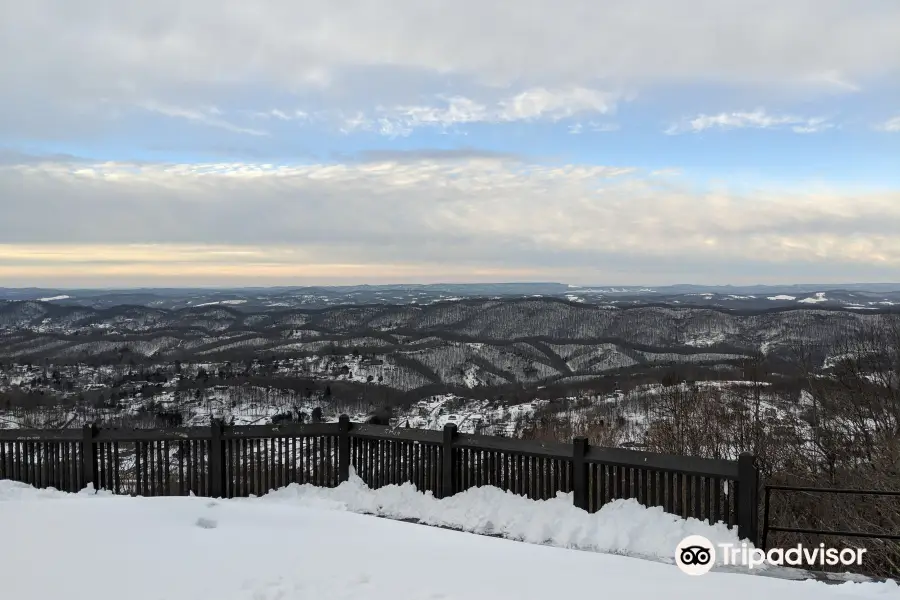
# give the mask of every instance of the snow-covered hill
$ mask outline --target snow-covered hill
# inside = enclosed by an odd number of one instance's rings
[[[178,311],[133,306],[99,310],[37,302],[0,303],[0,364],[50,363],[55,365],[136,363],[144,366],[175,361],[221,363],[262,359],[278,361],[280,371],[294,377],[331,378],[407,391],[437,385],[447,388],[465,388],[547,384],[557,381],[576,381],[622,371],[678,365],[723,365],[760,352],[770,355],[790,354],[796,346],[813,344],[822,352],[829,352],[854,333],[897,316],[877,311],[824,309],[812,302],[790,310],[748,313],[709,308],[655,306],[615,308],[535,298],[522,300],[459,301],[422,306],[403,305],[330,308],[326,310],[247,313],[223,303]]]

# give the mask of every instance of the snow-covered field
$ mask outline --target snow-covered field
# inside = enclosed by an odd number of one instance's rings
[[[718,572],[691,578],[665,562],[557,547],[574,541],[603,543],[626,553],[642,547],[652,553],[672,555],[677,536],[690,532],[727,537],[728,532],[622,503],[605,512],[577,517],[574,509],[563,510],[562,501],[532,502],[485,489],[438,501],[407,488],[366,489],[355,479],[332,491],[296,485],[257,499],[215,500],[191,497],[132,498],[90,493],[67,494],[0,480],[0,597],[21,600],[123,600],[314,600],[537,599],[584,596],[696,600],[700,598],[821,600],[845,598],[897,598],[900,590],[896,583],[846,583],[838,585]],[[548,542],[538,545],[415,525],[358,514],[360,510],[404,516],[472,529],[494,523],[494,531]]]

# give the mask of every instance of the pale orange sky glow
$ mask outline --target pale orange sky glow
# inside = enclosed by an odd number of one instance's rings
[[[403,283],[526,281],[547,281],[546,277],[560,274],[558,269],[551,272],[519,268],[504,269],[440,264],[346,264],[305,261],[303,252],[289,248],[252,248],[209,246],[136,245],[70,246],[0,245],[0,285],[48,287],[168,286],[181,287],[203,286],[336,285]]]

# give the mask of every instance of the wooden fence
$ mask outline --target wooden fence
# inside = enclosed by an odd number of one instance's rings
[[[88,426],[79,430],[0,430],[0,478],[73,492],[90,485],[116,493],[146,496],[195,494],[210,497],[243,497],[260,494],[296,482],[332,487],[349,478],[350,466],[372,488],[407,482],[440,498],[477,486],[494,486],[535,500],[554,498],[558,492],[572,493],[575,505],[592,513],[611,500],[632,498],[646,506],[659,506],[669,513],[737,527],[740,538],[757,543],[758,475],[753,454],[743,454],[734,461],[664,455],[615,448],[591,447],[585,438],[576,438],[571,444],[517,440],[480,435],[459,434],[455,425],[449,424],[441,431],[391,428],[377,425],[353,423],[343,414],[337,423],[228,426],[216,421],[209,427],[187,427],[156,430],[123,430]]]

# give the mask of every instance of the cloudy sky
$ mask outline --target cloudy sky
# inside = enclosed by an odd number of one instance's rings
[[[900,1],[887,0],[173,0],[0,0],[0,286],[270,285],[458,281],[559,281],[576,284],[746,283],[900,281]]]

